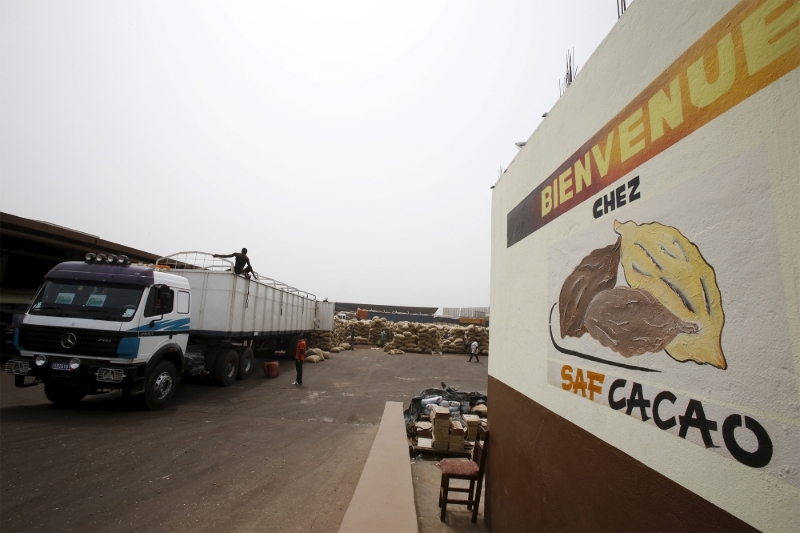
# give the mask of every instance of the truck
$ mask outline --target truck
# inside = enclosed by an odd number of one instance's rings
[[[267,277],[236,275],[232,261],[203,252],[181,252],[161,258],[149,265],[131,263],[125,256],[88,253],[83,261],[62,262],[49,270],[12,339],[20,355],[6,362],[6,373],[14,375],[15,387],[43,386],[46,398],[55,404],[75,404],[87,396],[119,390],[126,396],[134,396],[149,410],[161,409],[170,402],[180,381],[187,376],[203,376],[223,387],[252,375],[255,354],[270,356],[280,349],[293,356],[300,339],[308,339],[314,330],[329,331],[333,328],[334,302],[319,302],[316,296]]]

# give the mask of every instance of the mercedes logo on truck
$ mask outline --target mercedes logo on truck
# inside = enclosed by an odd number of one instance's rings
[[[77,339],[75,334],[71,332],[66,332],[61,338],[61,343],[64,348],[69,349],[73,348],[76,345]]]

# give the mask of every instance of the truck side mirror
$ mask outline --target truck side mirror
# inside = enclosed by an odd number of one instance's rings
[[[150,290],[155,292],[150,294],[152,299],[148,298],[148,306],[152,305],[151,311],[146,312],[144,316],[150,316],[163,315],[172,312],[173,307],[172,292],[169,286],[165,285],[156,285]],[[152,319],[149,327],[154,327],[156,319]]]
[[[170,286],[162,285],[158,288],[157,303],[156,303],[159,314],[166,314],[171,312],[173,307],[172,302],[172,292],[169,287]]]

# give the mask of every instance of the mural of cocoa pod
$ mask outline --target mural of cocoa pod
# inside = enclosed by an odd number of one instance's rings
[[[645,290],[620,286],[597,294],[588,307],[584,320],[584,325],[592,337],[603,345],[626,357],[636,356],[651,352],[660,352],[680,334],[697,334],[698,325],[680,319],[650,293]]]
[[[616,243],[593,251],[587,256],[582,261],[566,279],[561,288],[559,299],[560,329],[562,339],[567,336],[580,337],[587,331],[583,324],[586,311],[593,299],[599,292],[612,288],[616,284],[618,267],[620,259],[620,239]]]
[[[727,366],[721,344],[721,335],[724,323],[724,312],[714,270],[706,261],[695,244],[690,241],[676,228],[655,222],[642,224],[614,221],[615,232],[621,237],[621,262],[626,280],[631,287],[647,290],[677,317],[684,321],[698,324],[699,332],[695,335],[680,335],[665,348],[670,356],[679,361],[691,360],[699,364],[709,364],[724,370]]]

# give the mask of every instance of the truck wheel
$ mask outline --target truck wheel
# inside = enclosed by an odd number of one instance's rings
[[[177,372],[173,363],[166,361],[161,361],[146,379],[145,393],[141,396],[145,406],[148,410],[161,410],[170,401],[174,393],[178,383],[177,376]]]
[[[247,378],[251,373],[254,367],[254,355],[253,351],[250,347],[246,347],[238,353],[239,359],[237,378],[241,380]]]
[[[86,391],[82,388],[77,386],[61,384],[46,381],[44,385],[44,391],[48,400],[57,405],[75,405],[86,396]]]
[[[224,350],[218,354],[215,367],[215,378],[218,383],[223,386],[229,386],[233,384],[237,376],[239,368],[239,357],[236,350],[230,349],[228,350]]]

